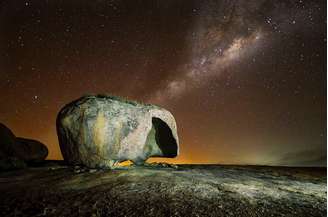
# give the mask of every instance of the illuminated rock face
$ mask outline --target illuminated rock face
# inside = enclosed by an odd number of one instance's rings
[[[96,95],[98,96],[86,96],[74,101],[62,108],[57,117],[57,132],[61,151],[65,160],[71,164],[83,164],[89,167],[93,167],[112,168],[118,162],[130,160],[137,164],[141,164],[151,156],[166,157],[177,157],[179,145],[175,119],[169,111],[154,105],[144,104],[124,100],[117,97]]]

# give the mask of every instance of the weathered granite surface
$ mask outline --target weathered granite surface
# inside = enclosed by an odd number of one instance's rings
[[[326,184],[326,168],[298,168],[206,165],[178,165],[176,169],[171,167],[143,166],[135,166],[113,170],[92,169],[78,166],[67,166],[61,163],[50,163],[41,167],[30,168],[23,170],[0,173],[0,216],[59,216],[63,217],[122,216],[129,216],[134,217],[149,216],[166,217],[170,216],[183,217],[215,216],[256,217],[317,217],[326,216],[327,193]]]
[[[65,161],[71,164],[82,164],[94,168],[111,168],[116,166],[118,162],[130,160],[137,164],[141,164],[151,156],[174,157],[178,155],[179,151],[179,144],[175,119],[169,111],[154,105],[138,103],[111,96],[96,95],[94,96],[85,96],[74,101],[62,108],[57,117],[57,131],[60,147]]]

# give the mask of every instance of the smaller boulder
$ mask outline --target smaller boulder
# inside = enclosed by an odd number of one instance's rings
[[[0,170],[8,170],[24,168],[26,167],[26,163],[33,162],[39,162],[45,159],[48,154],[48,150],[46,146],[40,142],[35,140],[17,137],[14,134],[10,129],[3,124],[0,123]]]
[[[0,123],[0,159],[11,157],[14,157],[15,155],[15,151],[14,147],[16,146],[16,138],[12,131],[7,127],[4,124]]]
[[[17,156],[21,159],[28,162],[31,161],[35,162],[45,160],[48,154],[48,150],[46,146],[40,142],[39,141],[25,138],[17,137],[16,140],[17,141],[16,152]]]

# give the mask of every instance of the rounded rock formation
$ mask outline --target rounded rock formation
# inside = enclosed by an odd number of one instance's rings
[[[48,150],[46,146],[40,142],[39,141],[25,138],[17,137],[16,139],[19,144],[17,149],[16,152],[20,159],[22,159],[25,161],[32,161],[36,162],[44,160],[47,156],[48,154]]]
[[[47,147],[43,144],[35,140],[16,137],[12,131],[7,127],[4,124],[0,123],[0,170],[6,170],[22,168],[26,167],[26,163],[33,162],[38,162],[43,160],[48,156],[48,151]]]
[[[0,159],[11,157],[14,157],[15,155],[15,148],[14,148],[16,145],[16,138],[12,131],[7,127],[4,124],[0,123]]]
[[[154,105],[146,104],[142,104],[112,96],[95,95],[97,96],[86,96],[78,99],[63,107],[57,117],[57,131],[60,147],[65,161],[71,164],[83,164],[89,167],[111,168],[118,162],[130,160],[137,164],[141,164],[150,157],[177,157],[179,150],[179,144],[175,119],[169,111]]]

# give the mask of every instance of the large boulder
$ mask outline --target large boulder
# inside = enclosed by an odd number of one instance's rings
[[[138,103],[111,96],[95,95],[97,96],[86,96],[78,99],[70,103],[62,108],[57,117],[57,131],[60,147],[65,161],[71,164],[82,164],[91,167],[112,168],[118,162],[130,160],[137,164],[141,164],[150,157],[177,157],[179,150],[179,144],[175,119],[169,111],[154,105]]]
[[[0,123],[0,170],[6,170],[22,168],[26,167],[26,163],[32,162],[36,162],[44,160],[48,156],[48,151],[47,147],[43,144],[35,140],[28,139],[16,137],[10,129],[3,124]]]

